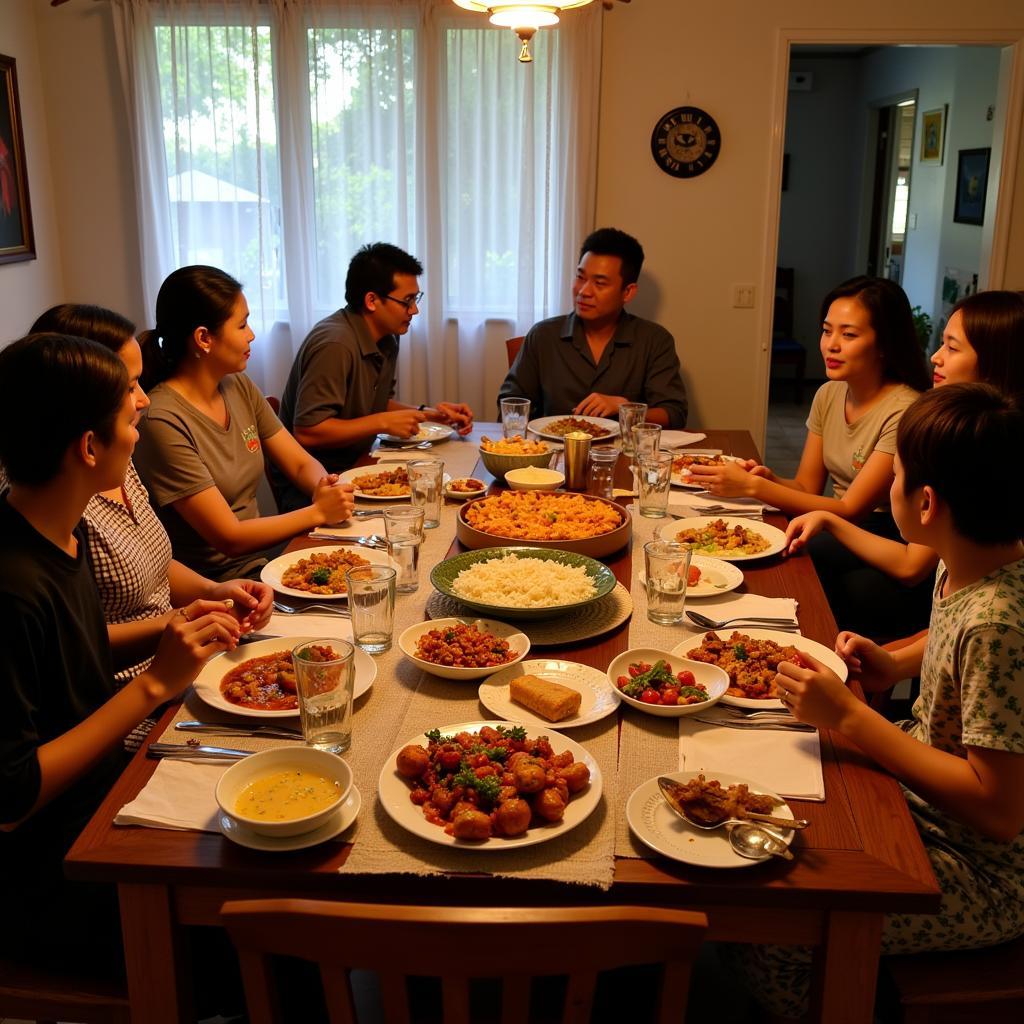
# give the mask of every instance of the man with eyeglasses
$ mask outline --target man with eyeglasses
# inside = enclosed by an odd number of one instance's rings
[[[346,306],[315,325],[304,341],[294,361],[281,401],[281,420],[305,448],[316,455],[331,473],[349,469],[370,447],[378,432],[407,438],[415,434],[424,420],[449,424],[465,435],[472,429],[473,412],[463,403],[438,402],[436,407],[406,405],[394,399],[400,336],[406,333],[423,297],[418,278],[424,271],[419,261],[394,245],[380,242],[362,247],[349,262],[345,290]],[[274,474],[282,508],[291,509],[293,502],[309,502]]]

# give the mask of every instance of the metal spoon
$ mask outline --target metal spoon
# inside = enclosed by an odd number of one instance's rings
[[[686,610],[687,617],[697,625],[703,628],[715,630],[726,627],[728,625],[741,622],[751,626],[758,624],[792,629],[797,628],[798,624],[794,618],[743,616],[728,618],[724,620],[715,620],[697,612]]]
[[[658,784],[664,798],[671,808],[683,819],[695,827],[704,830],[714,830],[730,824],[746,824],[751,821],[760,822],[784,829],[802,829],[808,827],[810,823],[807,819],[785,819],[749,811],[744,818],[724,818],[720,821],[711,824],[703,823],[690,816],[678,799],[676,792],[680,784],[674,780],[664,777],[659,777]]]
[[[794,856],[784,842],[764,829],[751,825],[737,825],[729,829],[729,840],[733,850],[742,857],[753,860],[763,860],[773,856],[793,861]]]

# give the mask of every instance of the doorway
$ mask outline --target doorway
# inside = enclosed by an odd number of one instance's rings
[[[875,109],[876,123],[874,133],[875,171],[866,274],[873,277],[884,277],[902,284],[909,211],[910,188],[917,105],[916,95]]]

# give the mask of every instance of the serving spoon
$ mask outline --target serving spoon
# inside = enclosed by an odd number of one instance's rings
[[[724,818],[720,821],[710,824],[701,822],[690,816],[678,799],[676,791],[680,784],[674,780],[664,777],[659,777],[658,784],[662,794],[669,806],[685,821],[697,828],[710,831],[729,825],[743,825],[753,821],[771,825],[784,829],[804,829],[811,823],[805,819],[787,819],[748,811],[744,818]]]

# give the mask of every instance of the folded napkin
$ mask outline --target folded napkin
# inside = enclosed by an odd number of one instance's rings
[[[217,783],[231,762],[220,763],[195,763],[178,760],[162,760],[147,784],[137,797],[120,809],[113,822],[118,825],[137,825],[178,830],[220,831],[218,823],[220,812],[214,795]]]
[[[684,446],[694,444],[705,439],[707,435],[705,433],[674,430],[663,430],[660,436],[660,444],[662,448]]]
[[[307,636],[320,638],[334,638],[352,640],[351,620],[338,615],[309,613],[303,614],[293,614],[273,613],[269,622],[260,632],[284,637]]]
[[[357,519],[315,527],[310,533],[310,537],[322,537],[326,539],[339,538],[347,538],[365,536],[374,532],[372,524],[376,524],[382,528],[384,521],[376,519],[367,520],[363,519]]]
[[[797,619],[798,602],[791,598],[774,598],[748,593],[740,594],[734,591],[717,597],[699,600],[687,605],[690,609],[715,620],[723,620],[743,616],[785,618]],[[705,632],[702,628],[687,620],[683,623],[688,630],[696,632]],[[772,628],[770,624],[765,624],[762,628],[768,629]],[[732,627],[724,627],[728,630]]]
[[[688,517],[707,514],[712,515],[728,515],[729,509],[746,514],[763,514],[766,509],[773,510],[773,506],[767,506],[753,499],[745,498],[724,498],[708,494],[693,492],[673,493],[673,501],[668,507],[668,513]],[[707,507],[714,508],[713,512],[701,511]]]
[[[702,771],[712,778],[715,772],[725,772],[749,779],[766,789],[788,798],[823,802],[825,798],[819,733],[775,730],[732,729],[696,722],[687,716],[679,719],[679,769],[683,771]]]

